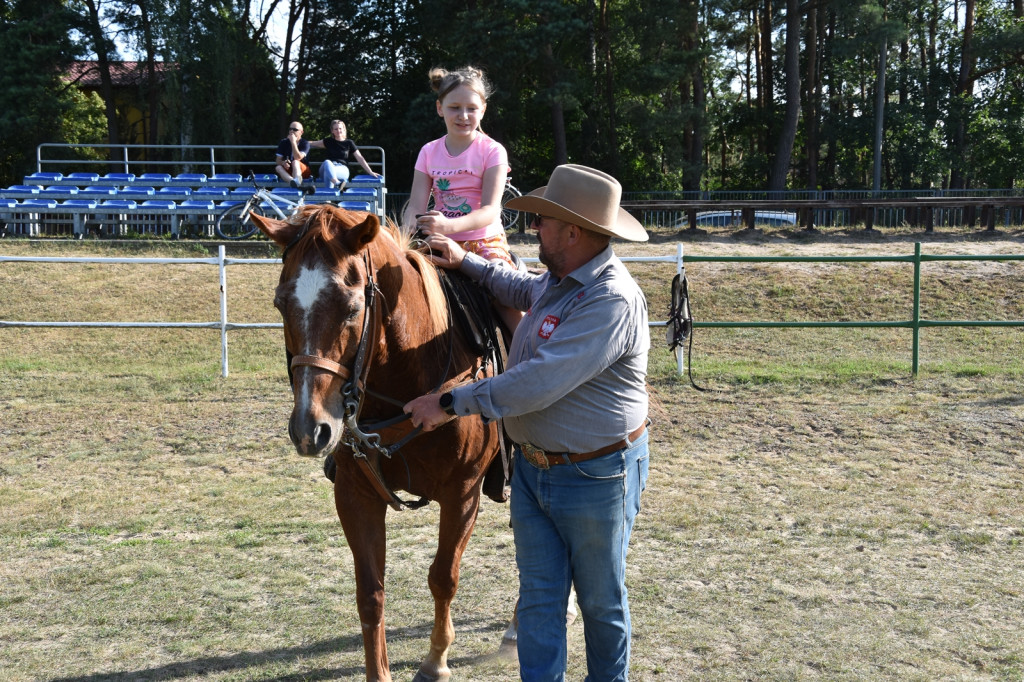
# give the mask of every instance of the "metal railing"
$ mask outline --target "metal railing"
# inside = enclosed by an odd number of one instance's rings
[[[913,265],[913,303],[909,319],[884,321],[694,321],[694,328],[826,328],[907,328],[912,330],[912,372],[916,377],[919,367],[919,338],[921,329],[933,327],[1024,327],[1024,320],[930,320],[921,318],[921,266],[926,262],[949,261],[1023,261],[1024,255],[926,255],[921,253],[921,243],[916,243],[913,255],[876,256],[684,256],[683,244],[678,243],[676,256],[622,257],[623,262],[658,262],[675,263],[677,273],[683,272],[687,263],[715,262],[720,263],[908,263]],[[228,289],[226,269],[228,265],[257,265],[282,264],[280,259],[227,258],[222,244],[216,257],[204,258],[28,257],[0,255],[0,262],[144,264],[205,264],[217,266],[220,280],[220,320],[207,322],[46,322],[0,320],[0,327],[98,327],[121,328],[208,328],[221,330],[222,376],[228,377],[228,331],[240,329],[255,329],[282,328],[282,323],[250,323],[230,322],[228,318]],[[676,355],[679,372],[683,373],[683,350],[680,346]],[[666,326],[667,321],[650,321],[650,327]],[[537,258],[524,258],[525,263],[537,262]]]
[[[790,257],[728,256],[685,256],[683,264],[701,262],[732,263],[859,263],[898,262],[911,263],[913,267],[913,301],[910,319],[889,321],[770,321],[694,322],[693,327],[718,328],[751,328],[755,327],[774,328],[826,328],[909,328],[912,332],[912,375],[917,376],[919,367],[919,339],[921,329],[931,327],[1024,327],[1024,320],[929,320],[921,318],[921,267],[924,262],[947,261],[1024,261],[1024,254],[1010,255],[925,255],[921,253],[921,242],[915,244],[914,255],[894,256],[794,256]]]
[[[14,327],[45,328],[63,327],[68,328],[182,328],[219,329],[221,338],[221,375],[226,378],[229,374],[228,357],[228,331],[243,329],[283,329],[283,323],[252,323],[230,322],[228,315],[228,294],[227,265],[282,265],[282,259],[250,258],[227,258],[225,245],[219,245],[217,257],[201,258],[94,257],[0,256],[0,263],[66,263],[97,264],[199,264],[214,265],[218,267],[220,290],[220,319],[216,321],[200,322],[150,322],[22,321],[0,320],[0,329]],[[622,257],[622,261],[675,263],[677,273],[682,271],[682,247],[680,243],[676,256]],[[666,321],[650,321],[649,327],[666,326]],[[538,258],[522,258],[527,263],[537,262]]]
[[[105,166],[114,172],[135,173],[137,169],[143,172],[161,172],[153,169],[173,168],[183,172],[206,172],[208,176],[220,173],[238,173],[244,175],[250,170],[273,173],[275,165],[274,156],[276,145],[175,145],[42,143],[36,148],[36,165],[38,173],[52,170],[66,173],[73,170],[87,172],[96,166]],[[372,169],[385,176],[385,151],[380,146],[358,146]],[[106,158],[98,158],[94,155],[72,155],[73,150],[106,150]],[[49,156],[51,150],[63,150],[63,156]],[[110,150],[118,150],[117,159],[111,158]]]

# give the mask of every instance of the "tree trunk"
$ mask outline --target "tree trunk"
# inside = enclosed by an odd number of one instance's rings
[[[975,0],[964,0],[964,24],[960,67],[951,103],[952,114],[954,118],[951,132],[952,136],[950,147],[951,157],[950,189],[964,189],[966,184],[964,161],[964,155],[966,144],[966,132],[968,112],[968,101],[973,90],[973,72],[976,59],[973,54],[973,33],[975,13]]]
[[[807,166],[806,188],[815,191],[818,185],[818,170],[820,123],[819,116],[822,85],[817,59],[818,49],[818,15],[817,6],[812,4],[808,12],[805,44],[806,64],[806,75],[804,80],[806,85],[806,100],[804,117],[806,130],[806,142],[805,146]]]
[[[558,78],[552,44],[546,43],[542,50],[549,65],[547,71],[549,88],[553,94],[551,101],[551,111],[552,131],[554,147],[554,165],[561,165],[568,162],[568,157],[563,105],[559,96],[555,95],[557,90]]]
[[[883,37],[879,48],[878,67],[876,82],[875,131],[873,168],[873,190],[877,193],[881,188],[882,141],[884,132],[884,115],[886,96],[886,74],[887,52],[887,40]]]
[[[786,75],[786,98],[785,111],[782,126],[777,139],[774,162],[768,186],[769,191],[783,191],[786,187],[793,147],[796,137],[801,105],[801,87],[799,49],[801,40],[800,29],[801,17],[799,8],[800,0],[786,0],[786,50],[784,67]]]
[[[600,0],[598,31],[598,41],[603,59],[603,86],[605,103],[607,111],[607,140],[609,156],[610,172],[613,176],[618,176],[620,171],[619,146],[617,135],[617,126],[616,105],[614,89],[614,60],[611,44],[609,18],[610,4],[609,0]]]
[[[100,93],[104,102],[108,133],[108,143],[112,145],[120,144],[116,105],[114,97],[109,58],[111,47],[104,33],[100,20],[100,13],[96,0],[86,0],[89,24],[88,28],[97,56],[97,62],[100,79]],[[108,155],[112,162],[119,161],[121,157],[117,149],[111,148]],[[121,170],[120,166],[112,163],[110,169],[114,172]]]

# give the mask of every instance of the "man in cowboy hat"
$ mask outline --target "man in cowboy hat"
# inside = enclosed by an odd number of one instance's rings
[[[548,271],[538,276],[476,257],[439,233],[427,238],[437,264],[462,271],[486,287],[501,303],[527,312],[512,337],[507,370],[501,375],[414,399],[404,407],[415,425],[430,431],[455,417],[478,414],[487,419],[502,418],[508,435],[517,443],[511,495],[511,516],[520,578],[518,651],[522,680],[564,680],[567,655],[565,615],[571,586],[574,582],[584,625],[589,682],[628,679],[631,628],[625,581],[625,556],[648,470],[646,371],[650,340],[645,296],[610,246],[611,237],[646,242],[648,235],[635,219],[619,207],[622,186],[608,174],[580,165],[561,165],[554,170],[547,185],[506,203],[509,207],[535,214],[533,224],[540,245],[539,258]]]

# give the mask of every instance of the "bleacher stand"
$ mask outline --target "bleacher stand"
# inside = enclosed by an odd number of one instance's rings
[[[123,172],[100,173],[56,170],[38,171],[24,177],[22,183],[0,189],[0,226],[5,226],[7,234],[30,236],[83,236],[94,233],[100,236],[130,236],[137,235],[214,237],[213,227],[218,215],[230,206],[246,200],[254,191],[247,174],[183,172],[174,174],[157,172],[132,173]],[[306,203],[332,203],[346,209],[374,212],[384,221],[386,187],[383,179],[367,175],[355,175],[343,191],[319,187],[305,198]],[[257,184],[282,197],[296,200],[304,193],[283,183],[272,173],[257,173]],[[379,170],[383,174],[383,149]]]

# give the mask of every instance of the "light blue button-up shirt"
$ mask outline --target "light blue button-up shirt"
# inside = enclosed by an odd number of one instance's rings
[[[453,408],[458,415],[479,414],[488,419],[503,418],[506,431],[515,442],[531,444],[548,452],[589,452],[616,442],[642,425],[648,414],[646,379],[650,340],[646,300],[640,288],[610,247],[559,281],[548,272],[535,276],[468,253],[460,270],[483,285],[503,304],[527,312],[513,336],[506,372],[453,390]]]

